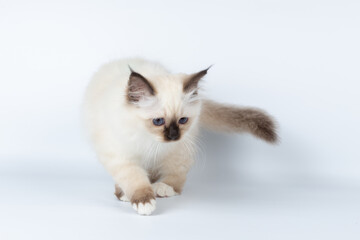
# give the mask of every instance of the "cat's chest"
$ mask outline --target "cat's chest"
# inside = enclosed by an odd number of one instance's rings
[[[121,144],[122,151],[125,151],[132,161],[135,161],[144,167],[148,168],[152,166],[152,165],[156,165],[163,160],[170,151],[171,153],[172,146],[168,144],[151,139],[144,136],[140,136],[140,137],[136,135]]]

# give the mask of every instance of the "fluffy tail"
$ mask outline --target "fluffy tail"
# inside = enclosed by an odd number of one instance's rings
[[[217,103],[213,101],[207,100],[203,100],[203,106],[200,118],[200,122],[202,126],[211,130],[227,132],[248,132],[254,135],[259,138],[271,143],[275,143],[278,139],[276,131],[276,125],[274,121],[271,117],[261,110],[252,108],[247,108],[239,107]]]

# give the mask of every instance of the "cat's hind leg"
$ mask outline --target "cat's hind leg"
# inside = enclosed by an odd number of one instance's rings
[[[115,185],[115,193],[114,193],[115,195],[120,201],[129,202],[129,200],[124,193],[120,187],[116,184]]]

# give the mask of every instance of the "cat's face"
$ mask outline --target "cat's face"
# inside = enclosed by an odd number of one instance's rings
[[[198,93],[198,84],[202,77],[206,74],[208,69],[190,75],[182,74],[178,74],[162,76],[144,76],[132,70],[130,74],[127,91],[127,102],[135,111],[138,116],[143,122],[146,129],[157,141],[164,142],[171,142],[181,140],[182,138],[198,120],[201,109],[201,104]]]

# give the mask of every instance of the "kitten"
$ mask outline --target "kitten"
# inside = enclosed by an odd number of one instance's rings
[[[260,110],[249,108],[243,108],[220,104],[200,97],[199,82],[207,74],[208,68],[193,74],[173,74],[157,63],[139,59],[126,59],[106,64],[94,76],[87,89],[84,102],[84,116],[85,124],[99,159],[115,181],[116,187],[115,195],[121,200],[130,201],[133,207],[139,214],[148,215],[155,211],[156,197],[170,197],[181,193],[189,170],[193,163],[194,155],[196,151],[196,140],[200,127],[204,127],[214,130],[229,132],[248,132],[264,140],[272,143],[277,140],[274,122],[270,117]]]

